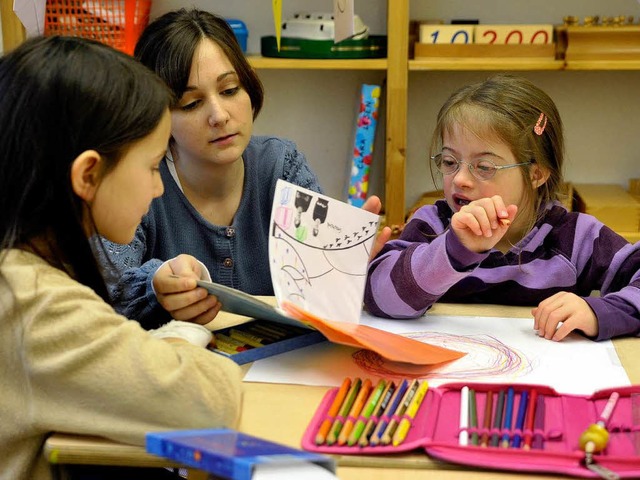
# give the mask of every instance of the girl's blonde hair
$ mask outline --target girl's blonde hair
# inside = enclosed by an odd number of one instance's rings
[[[506,74],[499,74],[479,83],[466,86],[453,93],[439,111],[432,139],[430,155],[435,155],[441,151],[444,131],[450,132],[455,124],[461,125],[480,138],[494,137],[509,146],[517,163],[532,161],[539,167],[549,173],[549,178],[544,184],[536,188],[531,180],[528,167],[522,168],[523,182],[530,187],[525,189],[525,201],[530,208],[531,224],[535,222],[537,214],[541,212],[540,207],[552,201],[559,200],[563,178],[564,140],[562,122],[555,103],[546,93],[525,78]]]

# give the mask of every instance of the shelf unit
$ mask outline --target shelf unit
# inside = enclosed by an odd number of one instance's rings
[[[386,106],[385,119],[386,123],[384,200],[385,204],[385,224],[390,225],[400,225],[404,223],[405,209],[405,175],[407,128],[407,100],[409,61],[409,0],[387,0],[387,59],[329,60],[278,59],[256,56],[248,57],[255,69],[337,69],[360,70],[386,70]]]
[[[257,69],[305,69],[328,70],[387,70],[387,59],[361,59],[357,60],[339,59],[292,59],[264,57],[257,55],[247,57],[252,66]]]
[[[472,58],[446,59],[409,59],[409,46],[410,0],[387,0],[387,47],[388,55],[386,59],[337,60],[327,59],[284,59],[249,56],[250,63],[257,69],[314,70],[381,70],[386,72],[386,105],[385,174],[384,183],[385,221],[387,225],[403,225],[406,211],[405,199],[408,93],[409,72],[430,71],[549,71],[572,70],[640,70],[640,60],[590,61],[577,61],[571,62],[518,58],[476,59]],[[12,10],[12,0],[0,0],[4,46],[6,51],[24,40],[24,30]]]

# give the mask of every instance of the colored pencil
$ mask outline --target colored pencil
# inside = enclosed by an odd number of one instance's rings
[[[459,425],[460,429],[459,436],[459,445],[464,446],[468,445],[469,435],[468,429],[469,419],[469,386],[465,386],[461,388],[460,395],[461,393],[460,402],[460,418]]]
[[[381,438],[381,442],[383,445],[387,445],[391,444],[393,436],[399,423],[399,418],[404,415],[412,399],[418,390],[419,382],[414,379],[409,386],[404,396],[383,434]]]
[[[368,421],[363,433],[358,442],[361,447],[369,446],[369,441],[377,425],[381,415],[383,414],[390,402],[396,389],[396,385],[393,381],[389,381],[380,401],[371,417]]]
[[[534,431],[532,443],[532,449],[543,449],[544,445],[544,438],[545,416],[545,403],[543,395],[538,395],[535,412]]]
[[[469,389],[469,424],[471,431],[471,436],[470,434],[471,441],[471,445],[478,446],[478,434],[477,430],[478,426],[477,407],[476,402],[476,393],[474,389]]]
[[[263,327],[259,325],[249,325],[244,329],[244,332],[252,334],[260,338],[263,338],[272,342],[276,342],[281,340],[285,338],[285,335],[274,332]]]
[[[483,428],[484,432],[481,438],[480,445],[484,447],[488,446],[489,438],[489,433],[491,426],[491,420],[493,409],[493,391],[487,391],[486,396],[484,413],[483,420]]]
[[[216,348],[220,349],[229,350],[236,352],[240,352],[255,348],[251,346],[224,334],[218,333],[216,335]]]
[[[510,434],[510,430],[512,427],[512,421],[513,411],[514,397],[515,393],[513,387],[509,387],[507,391],[507,396],[503,421],[503,428],[504,432],[502,437],[501,446],[506,448],[509,446]]]
[[[531,448],[531,443],[533,435],[534,422],[537,399],[537,389],[532,389],[530,394],[526,418],[525,424],[525,428],[523,444],[523,449],[528,450]]]
[[[318,430],[315,441],[318,446],[324,443],[334,418],[338,413],[341,406],[348,392],[351,385],[351,379],[347,376],[343,381],[328,411],[325,419]]]
[[[259,347],[273,343],[273,341],[253,334],[245,331],[243,331],[238,328],[232,328],[229,332],[230,336],[240,341],[250,345],[254,347]]]
[[[394,394],[387,408],[383,413],[383,417],[387,417],[389,420],[385,420],[385,418],[380,418],[376,427],[370,438],[370,443],[373,447],[379,444],[390,419],[390,418],[396,410],[399,404],[407,390],[409,385],[407,379],[403,379],[400,385]]]
[[[346,420],[338,436],[338,445],[342,446],[346,444],[349,436],[360,413],[364,407],[365,403],[371,392],[372,384],[370,379],[366,379],[361,388],[354,402]]]
[[[528,402],[528,392],[525,390],[523,390],[520,395],[520,399],[518,409],[515,426],[516,432],[513,437],[512,444],[512,448],[520,448],[521,445],[522,435],[527,408]]]
[[[608,434],[606,429],[608,423],[619,398],[619,392],[612,392],[600,416],[595,425],[604,429],[604,432]],[[586,455],[585,461],[588,466],[592,461],[592,453],[603,450],[606,447],[608,439],[608,435],[606,437],[600,440],[601,444],[597,444],[595,440],[589,440],[584,443],[583,449]],[[580,441],[582,448],[582,437]],[[594,425],[593,425],[588,428],[591,429]],[[588,429],[585,433],[589,431]]]
[[[428,389],[428,381],[423,380],[406,411],[405,416],[400,422],[396,431],[394,434],[392,441],[393,446],[397,446],[404,441],[411,426],[411,422],[415,417],[423,401]]]
[[[338,416],[333,421],[330,431],[325,440],[328,446],[335,443],[343,426],[343,422],[349,413],[362,384],[361,378],[355,378],[340,408]]]
[[[494,416],[494,421],[493,426],[494,432],[491,437],[490,446],[494,447],[498,447],[500,438],[499,432],[502,426],[503,410],[504,410],[505,390],[500,390],[498,394],[498,398]]]
[[[387,385],[386,381],[380,378],[375,388],[371,392],[366,402],[366,405],[362,410],[359,417],[354,426],[352,431],[347,440],[347,444],[351,446],[355,445],[358,441],[362,434],[369,418],[373,413],[377,406]]]
[[[602,427],[606,427],[610,419],[619,398],[619,394],[616,392],[612,392],[600,416],[600,417],[596,423]]]

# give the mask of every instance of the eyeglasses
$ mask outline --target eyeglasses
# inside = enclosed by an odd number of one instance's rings
[[[516,167],[530,165],[534,161],[498,166],[493,161],[485,159],[481,159],[473,163],[471,163],[456,159],[452,154],[443,152],[430,157],[434,162],[437,169],[444,175],[451,175],[458,172],[462,164],[466,164],[471,174],[476,178],[480,180],[488,180],[494,177],[497,171]]]

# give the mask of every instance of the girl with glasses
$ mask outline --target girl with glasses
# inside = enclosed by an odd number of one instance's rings
[[[370,264],[364,305],[374,315],[393,318],[410,318],[420,316],[435,302],[486,303],[533,306],[534,330],[547,339],[561,340],[574,330],[596,340],[640,333],[640,243],[632,245],[592,216],[566,210],[559,201],[564,151],[563,127],[557,108],[549,96],[526,79],[508,75],[497,75],[483,82],[465,87],[451,95],[439,112],[431,146],[431,171],[441,174],[445,199],[419,209],[409,221],[399,239],[389,242]],[[601,297],[589,296],[593,290],[600,291]]]

